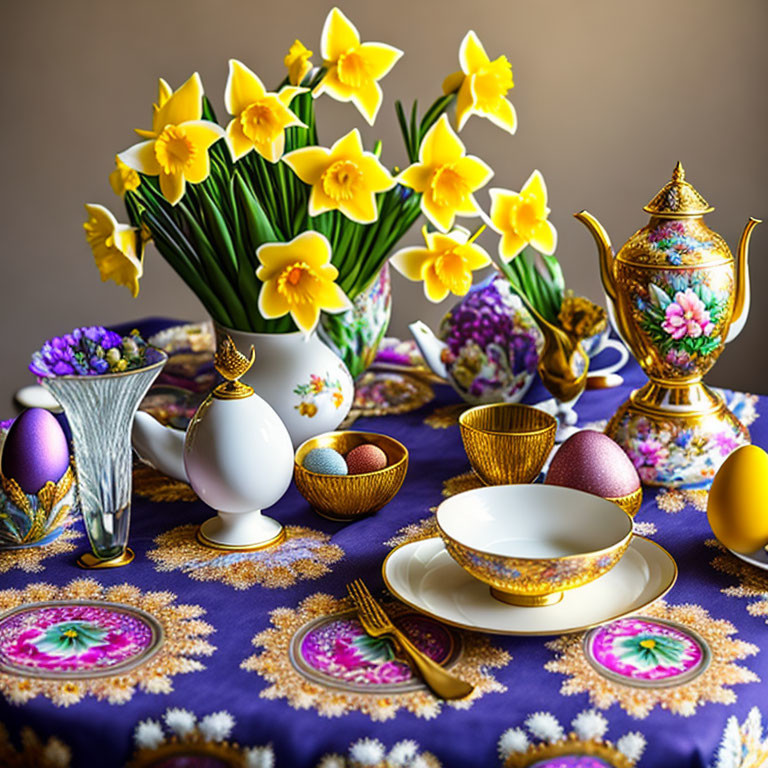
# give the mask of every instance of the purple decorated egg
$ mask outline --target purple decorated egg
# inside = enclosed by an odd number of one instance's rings
[[[582,430],[574,434],[563,443],[553,458],[545,482],[549,484],[570,487],[607,498],[616,498],[623,497],[635,492],[640,486],[640,480],[634,466],[621,447],[605,434],[592,430]]]
[[[24,492],[30,494],[37,494],[48,481],[58,482],[64,474],[69,464],[69,450],[66,438],[60,424],[50,412],[39,408],[32,408],[23,412],[13,423],[7,435],[3,445],[1,468],[4,477],[15,480]]]

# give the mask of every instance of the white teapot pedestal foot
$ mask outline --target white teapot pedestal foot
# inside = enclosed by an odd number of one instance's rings
[[[254,551],[277,545],[285,539],[285,530],[282,524],[274,519],[263,515],[259,509],[246,513],[229,513],[220,511],[217,516],[209,519],[198,528],[197,539],[204,546],[217,549],[236,551]]]

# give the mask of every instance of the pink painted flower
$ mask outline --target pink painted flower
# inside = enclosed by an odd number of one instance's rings
[[[692,289],[688,288],[685,292],[677,292],[673,301],[667,306],[664,320],[662,327],[676,340],[686,337],[697,338],[703,335],[707,336],[711,334],[714,326],[710,319],[710,315],[705,305]]]
[[[729,432],[721,432],[714,435],[714,442],[718,447],[722,456],[727,456],[739,446],[739,444]]]
[[[637,470],[640,477],[643,482],[650,482],[656,477],[656,468],[666,460],[669,456],[669,450],[658,440],[651,438],[637,442],[634,450],[629,451],[629,456]]]

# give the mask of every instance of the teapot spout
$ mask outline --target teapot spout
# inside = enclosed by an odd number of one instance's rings
[[[184,465],[183,454],[185,438],[185,432],[181,430],[165,427],[151,415],[139,410],[134,417],[132,432],[132,444],[140,459],[149,464],[164,474],[186,483],[189,483]]]
[[[739,244],[737,258],[736,289],[734,300],[734,307],[730,325],[726,339],[726,344],[737,337],[746,323],[750,306],[750,282],[748,262],[748,256],[749,244],[752,232],[761,220],[751,217],[744,228]]]
[[[410,324],[409,328],[416,343],[429,368],[439,377],[444,379],[448,379],[448,373],[442,358],[442,351],[447,348],[446,344],[440,340],[426,324],[421,321],[417,321]]]
[[[599,251],[601,278],[606,294],[612,303],[616,301],[616,287],[613,266],[613,260],[614,256],[611,242],[607,232],[597,219],[586,210],[582,210],[573,216],[586,225],[593,236]]]

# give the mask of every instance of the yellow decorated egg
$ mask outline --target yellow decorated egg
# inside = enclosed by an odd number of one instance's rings
[[[714,479],[710,490],[707,509],[709,523],[717,539],[725,546],[737,552],[750,553],[768,544],[768,453],[755,445],[745,445],[734,451],[721,466]]]

